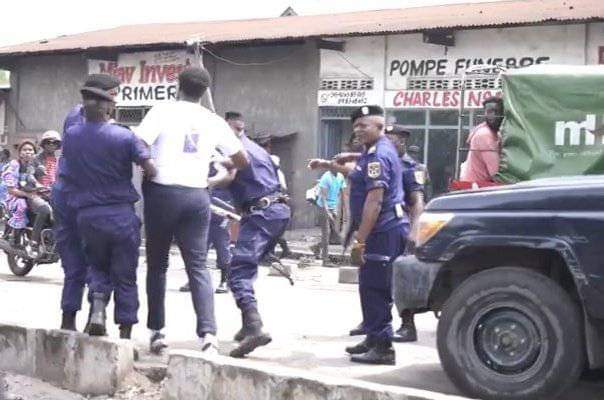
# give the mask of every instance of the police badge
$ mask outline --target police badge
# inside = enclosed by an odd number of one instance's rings
[[[381,164],[378,162],[369,162],[367,166],[367,173],[368,177],[373,179],[378,178],[381,174]]]

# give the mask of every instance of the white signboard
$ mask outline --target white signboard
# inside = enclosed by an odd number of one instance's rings
[[[408,109],[419,108],[423,109],[427,108],[432,109],[451,109],[459,108],[462,98],[462,94],[460,90],[401,90],[397,91],[386,91],[385,96],[385,108],[401,108]],[[465,108],[481,108],[483,100],[494,96],[501,97],[501,90],[465,90],[464,97]]]
[[[499,64],[507,68],[523,67],[542,63],[569,64],[585,64],[585,24],[570,25],[466,30],[455,32],[455,46],[448,47],[424,43],[421,34],[392,35],[387,37],[386,72],[386,88],[394,90],[407,88],[407,80],[416,77],[461,75],[468,67],[478,64],[494,65]]]
[[[116,99],[118,106],[150,106],[158,102],[175,99],[177,94],[178,74],[185,68],[194,63],[194,56],[180,50],[170,51],[147,52],[120,54],[117,61],[89,60],[89,73],[105,73],[114,75],[120,78],[122,84]]]
[[[374,104],[380,105],[382,102],[378,92],[374,90],[318,90],[318,106],[358,106]]]

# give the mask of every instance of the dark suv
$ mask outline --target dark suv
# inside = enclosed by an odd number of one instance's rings
[[[399,309],[441,312],[437,333],[438,350],[443,367],[453,382],[466,394],[483,399],[521,399],[552,398],[572,386],[586,368],[604,367],[604,176],[545,179],[482,190],[451,193],[430,202],[421,218],[416,255],[397,258],[394,270],[394,298]]]

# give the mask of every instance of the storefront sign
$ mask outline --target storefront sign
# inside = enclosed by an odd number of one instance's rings
[[[372,104],[382,104],[376,91],[370,90],[318,90],[318,106],[358,106]]]
[[[386,91],[385,108],[398,108],[411,109],[415,108],[442,109],[446,109],[459,108],[462,98],[462,94],[460,90],[401,90],[397,91]],[[501,97],[501,90],[465,90],[464,97],[465,108],[481,108],[484,100],[490,97],[496,96]]]
[[[408,80],[416,78],[459,76],[470,67],[476,65],[500,65],[508,69],[526,67],[539,64],[585,64],[585,24],[570,25],[542,26],[468,30],[456,31],[456,44],[452,47],[447,47],[424,43],[421,34],[405,34],[388,36],[385,68],[386,88],[392,90],[407,88]]]
[[[159,52],[148,52],[121,54],[116,61],[89,60],[89,73],[107,73],[119,77],[122,82],[117,99],[117,106],[143,106],[152,105],[158,102],[175,99],[177,94],[178,74],[185,68],[193,64],[193,57],[184,51],[161,51]]]

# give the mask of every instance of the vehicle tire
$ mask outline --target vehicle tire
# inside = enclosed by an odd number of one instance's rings
[[[458,287],[444,305],[437,331],[437,347],[444,370],[456,386],[469,396],[487,400],[508,400],[548,399],[560,394],[577,382],[585,363],[582,317],[581,309],[560,286],[546,276],[527,269],[511,267],[501,267],[484,271],[470,277]]]
[[[7,256],[9,267],[12,273],[17,276],[25,276],[34,268],[35,264],[33,260],[27,260],[13,254],[7,254]]]

